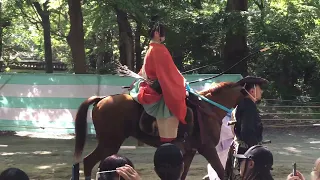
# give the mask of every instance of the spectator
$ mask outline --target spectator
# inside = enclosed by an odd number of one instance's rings
[[[238,158],[238,159],[240,163],[240,176],[241,176],[243,180],[273,180],[270,170],[272,170],[273,160],[273,156],[271,152],[265,147],[260,145],[255,145],[250,148],[243,154],[235,154],[234,157]]]
[[[5,170],[0,174],[0,180],[29,180],[29,178],[27,174],[23,171],[17,168],[9,168]]]
[[[97,174],[97,180],[140,180],[140,176],[138,174],[134,169],[134,165],[133,164],[128,158],[118,155],[113,155],[108,157],[100,163],[99,167],[99,171]]]
[[[156,173],[161,180],[177,180],[181,178],[184,168],[183,155],[179,148],[176,146],[170,143],[166,143],[157,148],[157,149],[154,155],[154,168]]]
[[[311,180],[320,180],[320,158],[319,158],[315,161],[315,165],[311,173]]]
[[[315,161],[315,165],[312,171],[311,172],[311,180],[320,180],[320,158],[319,158]],[[305,180],[304,176],[303,175],[303,174],[298,171],[297,170],[297,175],[295,176],[294,177],[292,173],[288,175],[287,180]]]
[[[293,173],[289,174],[287,178],[287,180],[305,180],[304,176],[303,175],[303,174],[298,171],[295,172],[297,173],[296,176],[293,176]]]

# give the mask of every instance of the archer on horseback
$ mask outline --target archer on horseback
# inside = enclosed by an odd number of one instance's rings
[[[245,94],[245,98],[241,101],[238,104],[234,111],[235,115],[235,127],[234,125],[235,138],[233,143],[230,148],[226,168],[225,179],[236,180],[241,179],[239,170],[239,164],[237,159],[232,156],[235,154],[242,154],[246,152],[249,148],[255,145],[262,144],[262,136],[263,128],[258,109],[257,108],[256,103],[260,101],[262,96],[263,91],[261,86],[268,83],[267,80],[259,77],[255,77],[247,76],[238,82],[243,88],[242,93]]]
[[[157,21],[153,20],[151,28],[149,32],[151,40],[145,56],[143,65],[139,73],[144,79],[140,79],[134,82],[129,94],[133,97],[133,99],[143,106],[146,113],[156,118],[160,138],[162,143],[171,142],[177,138],[177,134],[179,121],[183,124],[187,124],[190,128],[192,121],[192,112],[189,111],[186,105],[186,93],[185,80],[184,78],[175,65],[170,53],[164,44],[161,43],[165,40],[165,31],[164,26]]]

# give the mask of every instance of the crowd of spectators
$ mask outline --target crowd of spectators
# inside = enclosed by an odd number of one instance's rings
[[[273,180],[271,171],[273,164],[273,154],[265,147],[260,145],[256,145],[247,150],[245,154],[238,154],[234,156],[239,159],[240,167],[240,173],[243,180]],[[182,174],[184,169],[183,155],[178,147],[170,143],[166,143],[159,147],[157,149],[154,155],[154,173],[162,180],[179,180]],[[114,154],[104,159],[100,164],[96,176],[96,180],[139,180],[143,179],[135,169],[133,162],[127,158],[118,154]],[[0,173],[0,180],[29,180],[28,175],[20,169],[16,168],[9,168]],[[315,162],[314,167],[310,174],[310,180],[320,180],[320,157]],[[297,170],[295,176],[292,172],[287,176],[287,180],[306,180],[303,174]],[[213,180],[212,176],[207,179]],[[219,179],[218,177],[214,177],[215,180]]]

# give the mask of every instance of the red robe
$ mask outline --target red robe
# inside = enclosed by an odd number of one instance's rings
[[[186,124],[185,119],[187,110],[186,101],[185,103],[186,95],[186,91],[184,78],[175,65],[171,56],[167,48],[162,44],[155,43],[151,43],[145,57],[145,63],[139,73],[141,75],[143,75],[143,68],[146,76],[151,80],[158,80],[160,84],[162,91],[162,95],[160,95],[155,91],[146,83],[141,83],[138,96],[138,101],[142,104],[151,104],[156,102],[160,100],[163,95],[165,104],[173,115],[178,118],[181,123]]]

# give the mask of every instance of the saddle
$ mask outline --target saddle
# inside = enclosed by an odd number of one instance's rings
[[[191,94],[186,98],[187,110],[186,121],[192,122],[185,124],[179,123],[177,138],[185,138],[186,134],[189,136],[192,135],[200,135],[203,142],[206,138],[205,135],[202,130],[205,128],[203,124],[202,115],[200,104],[201,100],[196,96]],[[159,137],[159,133],[156,121],[156,119],[148,114],[143,110],[139,122],[139,127],[141,131],[151,136],[154,136]]]
[[[148,114],[143,110],[142,114],[139,121],[139,126],[142,131],[147,134],[153,136],[159,136],[158,126],[157,125],[156,118],[153,117]],[[188,125],[186,125],[179,123],[178,134],[178,136],[184,134],[185,133],[192,134],[193,128],[193,125],[192,126],[192,127],[188,127]],[[186,121],[190,121],[191,123],[189,124],[195,124],[194,123],[194,119],[193,110],[189,107],[187,107]],[[179,131],[183,131],[184,133],[180,134]]]

